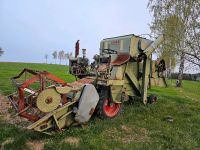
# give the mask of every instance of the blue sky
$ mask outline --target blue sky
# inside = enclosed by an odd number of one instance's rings
[[[31,62],[41,63],[45,62],[44,55],[49,53],[49,63],[54,62],[51,55],[54,50],[63,50],[66,52],[74,52],[74,45],[77,39],[80,39],[80,48],[87,48],[87,53],[90,59],[92,58],[94,54],[98,53],[100,41],[104,38],[134,33],[138,35],[150,33],[149,25],[151,21],[151,17],[147,6],[148,0],[136,0],[138,1],[130,0],[14,0],[0,0],[0,47],[5,50],[5,54],[0,57],[0,61]]]

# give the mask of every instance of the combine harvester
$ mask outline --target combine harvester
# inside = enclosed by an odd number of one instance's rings
[[[105,39],[100,42],[100,54],[94,57],[95,62],[90,65],[88,60],[85,55],[85,48],[83,51],[83,57],[78,57],[79,47],[76,50],[75,58],[70,59],[70,73],[76,76],[80,79],[72,83],[67,83],[50,73],[45,71],[36,71],[28,69],[24,69],[18,76],[12,78],[12,81],[15,85],[18,91],[8,97],[18,115],[30,121],[30,125],[26,128],[45,133],[50,134],[56,131],[59,131],[66,127],[76,124],[83,124],[89,121],[89,120],[95,111],[100,118],[113,118],[119,115],[121,111],[123,102],[130,100],[140,99],[145,104],[150,103],[154,103],[158,98],[154,95],[147,96],[147,89],[153,80],[155,85],[161,83],[166,86],[164,78],[162,74],[165,69],[164,63],[158,63],[154,69],[151,56],[154,51],[164,39],[163,35],[161,35],[154,41],[149,40],[135,35],[126,35],[128,36],[123,36]],[[159,78],[160,82],[156,82]]]

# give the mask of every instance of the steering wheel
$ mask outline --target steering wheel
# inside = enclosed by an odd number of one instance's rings
[[[109,49],[102,49],[102,52],[109,54],[117,54],[119,53],[115,50]]]

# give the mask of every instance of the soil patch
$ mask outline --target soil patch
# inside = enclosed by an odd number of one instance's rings
[[[11,104],[7,98],[1,94],[0,95],[0,119],[6,122],[6,123],[13,124],[22,124],[20,123],[24,122],[28,120],[22,118],[18,116],[15,116],[14,113],[13,114],[10,112],[15,112],[14,111]]]
[[[45,145],[44,141],[28,141],[26,144],[30,150],[43,150],[44,148],[44,143]]]
[[[79,147],[80,143],[80,139],[76,137],[68,137],[64,139],[63,142],[76,147]]]
[[[103,136],[107,137],[109,139],[122,142],[123,143],[128,144],[134,142],[142,142],[140,143],[149,142],[150,140],[150,136],[149,138],[147,129],[134,126],[133,124],[133,126],[121,125],[121,128],[120,129],[114,128],[107,130],[103,133]]]

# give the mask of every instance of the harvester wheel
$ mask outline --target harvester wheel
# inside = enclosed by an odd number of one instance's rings
[[[157,102],[157,96],[153,94],[151,94],[148,98],[148,102],[149,104],[153,104]]]
[[[122,111],[122,104],[120,103],[116,103],[112,102],[110,98],[108,96],[107,92],[103,90],[100,95],[100,97],[97,107],[97,115],[102,119],[108,119],[106,118],[110,119],[114,118],[119,115]]]

